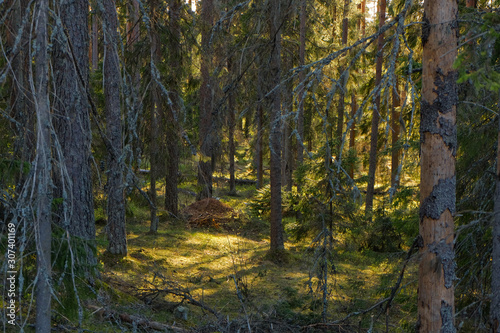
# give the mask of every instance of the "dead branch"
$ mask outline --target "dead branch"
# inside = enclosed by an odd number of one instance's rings
[[[142,299],[145,297],[152,296],[156,297],[162,293],[169,294],[176,296],[181,297],[183,301],[187,301],[188,303],[199,307],[207,311],[212,314],[218,319],[222,318],[221,317],[220,313],[202,302],[195,299],[190,293],[188,289],[178,285],[179,284],[169,281],[163,281],[163,285],[167,285],[167,288],[159,288],[155,285],[151,283],[153,287],[151,288],[138,288],[136,289],[139,294],[138,296]]]
[[[151,329],[159,331],[164,331],[185,332],[189,332],[191,331],[182,328],[171,325],[164,324],[159,322],[149,320],[138,316],[132,315],[125,313],[121,313],[107,308],[90,305],[87,307],[94,312],[92,313],[102,318],[110,320],[118,321],[130,324],[134,324],[144,329]]]

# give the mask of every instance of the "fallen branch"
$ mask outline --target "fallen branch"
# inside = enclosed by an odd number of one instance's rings
[[[247,179],[235,179],[235,184],[238,185],[252,185],[256,184],[256,182],[255,180]],[[213,179],[216,181],[222,181],[229,182],[230,180],[229,178],[221,177],[214,177]]]
[[[125,313],[120,313],[114,310],[109,309],[101,307],[91,305],[87,307],[92,310],[93,310],[93,314],[97,315],[102,318],[110,320],[118,321],[134,325],[134,324],[144,329],[151,329],[159,331],[164,331],[185,332],[189,332],[191,331],[182,328],[171,325],[164,324],[159,322],[149,320],[138,316],[132,315]]]
[[[356,316],[362,315],[367,313],[377,308],[377,307],[381,307],[384,303],[390,300],[390,296],[378,302],[367,309],[355,312],[352,312],[342,319],[331,322],[323,323],[316,323],[312,324],[302,327],[303,330],[308,328],[317,327],[324,327],[337,326],[342,323],[346,321],[350,318]]]
[[[189,304],[197,306],[209,312],[214,315],[218,319],[222,318],[221,317],[220,313],[210,307],[204,303],[195,299],[190,293],[189,290],[169,281],[163,281],[163,283],[173,287],[159,288],[150,282],[153,286],[153,288],[137,288],[136,290],[140,293],[139,297],[142,299],[145,297],[152,296],[156,297],[161,293],[171,294],[180,297],[184,300],[188,302]]]

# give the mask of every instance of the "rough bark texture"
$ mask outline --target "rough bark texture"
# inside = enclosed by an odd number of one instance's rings
[[[229,148],[229,193],[233,195],[236,194],[235,168],[235,146],[234,133],[236,124],[235,119],[235,89],[230,89],[228,99],[228,105],[229,119],[228,126]],[[227,65],[230,78],[234,78],[233,71],[232,58],[228,56]]]
[[[490,320],[493,333],[496,333],[500,331],[500,260],[500,118],[499,121],[499,129],[498,136],[497,157],[496,182],[494,204],[494,216],[492,234],[493,247],[492,252],[492,281],[491,288],[492,292],[490,310]]]
[[[339,99],[338,114],[336,136],[337,141],[336,152],[337,156],[341,156],[342,138],[344,121],[345,105],[345,92],[346,86],[345,84],[347,80],[341,80],[341,85],[339,95]],[[350,0],[344,0],[343,16],[342,25],[342,46],[345,46],[347,44],[348,30],[348,24],[349,20],[348,17]],[[340,71],[341,76],[344,70],[344,69],[341,65]]]
[[[271,241],[270,248],[272,252],[284,249],[284,245],[282,220],[281,176],[281,107],[280,88],[279,89],[280,80],[281,33],[280,28],[281,22],[280,18],[281,6],[281,1],[277,0],[270,3],[270,47],[271,49],[269,75],[270,88],[274,90],[268,94],[270,115],[270,171],[271,195]]]
[[[399,165],[399,149],[397,149],[397,143],[399,139],[400,126],[399,124],[400,112],[397,108],[401,106],[400,98],[398,90],[398,85],[395,86],[397,87],[393,87],[392,95],[391,118],[391,126],[392,132],[391,141],[392,145],[391,160],[391,187],[397,186],[399,182],[396,178]]]
[[[159,124],[160,93],[158,87],[152,87],[152,102],[150,122],[151,122],[150,145],[150,197],[152,204],[150,208],[150,233],[156,233],[158,228],[157,205],[157,196],[156,183],[159,171],[159,161],[158,142],[157,142],[159,135]]]
[[[419,274],[418,311],[419,316],[418,325],[419,332],[455,332],[454,323],[454,293],[453,282],[455,275],[453,240],[454,226],[453,215],[455,211],[455,182],[456,126],[456,107],[457,99],[456,80],[457,76],[452,66],[457,54],[457,2],[453,0],[440,0],[436,1],[426,0],[424,4],[424,25],[422,30],[423,58],[421,116],[421,180],[420,191],[421,199],[420,222],[420,234],[421,238]]]
[[[304,151],[303,146],[305,141],[304,134],[304,118],[305,82],[306,74],[303,69],[299,74],[298,104],[297,129],[299,139],[297,143],[297,165],[299,166],[303,164],[304,158]],[[305,54],[306,32],[306,20],[307,0],[300,0],[300,11],[299,18],[300,22],[299,29],[299,66],[304,66],[305,62]],[[301,184],[297,184],[298,192],[301,188]]]
[[[291,115],[293,106],[293,98],[292,94],[293,90],[293,82],[290,80],[284,84],[283,94],[283,112],[282,131],[283,141],[282,149],[283,147],[282,162],[282,186],[286,188],[287,191],[292,191],[293,162],[292,145],[292,119]],[[293,67],[292,54],[283,56],[286,68],[285,71],[286,72]]]
[[[55,86],[54,113],[53,121],[62,155],[61,168],[54,176],[55,190],[55,198],[63,198],[63,203],[58,212],[58,223],[72,235],[84,240],[91,246],[86,250],[88,264],[93,266],[97,263],[94,251],[95,229],[91,176],[91,133],[89,113],[89,106],[86,90],[88,86],[89,66],[88,49],[89,45],[88,16],[88,1],[66,0],[58,3],[59,7],[57,11],[64,29],[59,29],[53,47],[53,67]]]
[[[92,11],[91,20],[92,21],[91,40],[90,53],[91,65],[92,71],[96,71],[98,68],[99,59],[98,50],[98,23],[96,11],[94,8]]]
[[[168,82],[169,98],[169,106],[166,111],[166,146],[167,150],[166,163],[165,202],[165,209],[174,216],[178,216],[178,193],[177,189],[180,157],[180,132],[177,117],[181,112],[180,83],[182,70],[181,65],[181,34],[179,22],[180,16],[181,4],[179,0],[170,0],[169,21],[170,32],[169,49],[169,58],[170,70]]]
[[[158,142],[162,138],[161,134],[162,104],[160,87],[159,86],[155,79],[153,79],[151,95],[152,100],[150,120],[151,124],[150,143],[150,198],[153,206],[150,209],[150,233],[156,233],[158,228],[157,205],[157,197],[156,182],[160,175],[160,154],[159,150],[160,146]],[[152,24],[151,31],[151,60],[155,65],[160,63],[161,59],[161,51],[159,38],[156,24]],[[153,22],[156,22],[157,16],[156,12],[158,4],[156,0],[151,0],[150,3],[151,17],[153,18]]]
[[[33,103],[26,93],[25,89],[29,86],[28,82],[30,58],[29,49],[30,43],[28,39],[29,21],[24,14],[29,2],[26,0],[19,0],[7,5],[6,3],[5,8],[12,8],[11,14],[7,17],[6,24],[6,42],[11,62],[12,69],[10,103],[12,111],[12,116],[17,122],[14,131],[16,137],[13,148],[16,159],[26,162],[31,162],[34,157],[35,137]],[[24,180],[24,176],[22,169],[22,164],[20,164],[20,169],[16,176],[16,191],[20,193]],[[19,38],[18,33],[21,34],[18,45],[15,45],[16,38]]]
[[[355,144],[356,136],[356,121],[354,120],[351,126],[351,130],[349,140],[349,150],[353,151],[354,155],[356,152]],[[353,91],[352,95],[351,104],[351,118],[354,118],[357,112],[358,106],[357,107],[356,97]],[[348,170],[350,178],[353,179],[354,177],[354,165],[351,165]]]
[[[107,250],[112,254],[127,255],[127,250],[126,230],[125,217],[125,203],[123,183],[123,169],[121,161],[123,148],[122,145],[122,127],[120,93],[120,66],[118,54],[118,44],[119,40],[118,27],[118,21],[116,11],[115,0],[105,0],[103,17],[105,25],[104,38],[105,43],[104,82],[105,105],[106,115],[106,134],[112,149],[108,154],[107,187],[107,208],[108,222],[107,226],[108,246]]]
[[[263,71],[258,71],[258,85],[257,89],[259,102],[257,106],[256,118],[257,126],[256,149],[256,160],[257,178],[256,189],[263,187],[263,128],[263,108],[264,106],[262,101],[264,97],[263,89],[264,85],[264,75]],[[261,66],[262,60],[257,54],[257,63]]]
[[[366,198],[365,213],[370,221],[373,208],[373,200],[375,180],[375,176],[377,164],[378,136],[378,131],[380,116],[380,90],[376,97],[372,118],[371,129],[369,164],[368,181]],[[381,82],[382,74],[384,37],[382,33],[378,38],[376,68],[375,86],[379,87]],[[385,24],[386,0],[379,0],[378,8],[379,22],[379,29]]]
[[[49,80],[48,67],[48,36],[47,25],[48,0],[42,0],[38,2],[37,20],[35,65],[36,77],[36,113],[38,122],[37,127],[37,152],[36,161],[37,211],[35,225],[35,236],[37,248],[37,278],[35,295],[36,299],[36,331],[41,333],[50,332],[51,326],[51,288],[50,284],[51,272],[51,192],[51,163],[50,114],[48,84]]]
[[[202,33],[202,37],[201,46],[203,51],[201,55],[201,66],[200,70],[201,74],[200,101],[200,123],[199,128],[200,154],[198,172],[198,186],[200,186],[200,191],[198,195],[198,200],[212,196],[212,168],[213,146],[213,110],[213,92],[212,79],[210,73],[212,65],[212,54],[213,56],[211,41],[211,28],[213,24],[213,17],[214,5],[213,0],[203,0],[201,9]]]
[[[132,46],[139,41],[140,35],[139,23],[140,17],[140,11],[139,2],[136,0],[132,0],[128,5],[129,16],[127,24],[127,45]]]

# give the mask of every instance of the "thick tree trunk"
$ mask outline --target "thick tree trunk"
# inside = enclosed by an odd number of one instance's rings
[[[11,61],[12,71],[12,76],[10,82],[11,91],[10,98],[10,106],[13,111],[11,116],[16,120],[18,125],[14,127],[15,139],[13,149],[15,159],[25,162],[30,162],[34,160],[35,144],[36,140],[35,135],[35,113],[33,113],[34,107],[32,99],[28,97],[25,90],[29,85],[29,68],[31,60],[29,51],[30,43],[28,37],[29,20],[23,20],[24,14],[29,2],[25,0],[19,0],[5,6],[12,8],[11,15],[7,17],[6,24],[6,42]],[[26,175],[23,170],[22,162],[16,173],[16,192],[21,194]],[[15,45],[16,38],[20,39],[19,43]],[[22,36],[17,36],[19,32]]]
[[[53,46],[53,67],[55,86],[54,111],[56,115],[53,119],[55,130],[62,154],[61,169],[54,176],[56,198],[63,198],[64,202],[60,207],[58,223],[72,235],[80,238],[87,242],[89,246],[86,251],[88,264],[94,267],[97,263],[95,255],[95,226],[92,191],[91,170],[91,139],[92,135],[90,126],[89,107],[86,89],[89,83],[89,60],[88,56],[89,40],[88,17],[88,1],[65,1],[59,3],[58,12],[62,25]]]
[[[36,331],[41,333],[50,332],[51,326],[51,240],[51,205],[52,199],[51,192],[51,126],[48,85],[49,80],[48,61],[48,22],[47,18],[48,8],[48,0],[40,0],[38,3],[37,20],[35,64],[36,79],[36,113],[38,122],[37,131],[36,180],[37,192],[37,211],[35,225],[35,236],[37,248],[37,278],[35,295],[36,299]]]
[[[181,43],[180,18],[181,2],[178,0],[170,0],[170,8],[169,12],[170,24],[170,38],[169,57],[170,69],[168,86],[171,105],[170,104],[166,111],[167,126],[166,133],[167,156],[166,161],[165,196],[165,209],[174,216],[178,216],[178,190],[177,192],[180,155],[180,131],[177,118],[181,111],[180,84],[182,69]]]
[[[297,143],[297,165],[299,166],[303,164],[304,160],[304,151],[303,146],[305,141],[304,134],[304,111],[305,89],[305,82],[306,74],[304,69],[299,74],[298,104],[297,129],[299,139]],[[299,66],[305,66],[305,54],[306,34],[307,0],[300,0],[300,9],[299,18],[300,22],[299,29]],[[298,191],[300,192],[301,188],[301,184],[297,184]]]
[[[90,55],[92,71],[96,71],[98,68],[99,57],[98,52],[98,25],[97,14],[95,9],[92,9],[91,22],[92,22],[91,37]]]
[[[493,244],[492,255],[492,273],[491,292],[492,294],[490,308],[490,321],[493,333],[500,332],[500,119],[498,119],[498,135],[497,154],[496,185],[494,203],[494,215],[492,233],[492,240]],[[500,112],[500,98],[499,100],[499,110]]]
[[[203,24],[202,33],[202,39],[201,43],[203,51],[201,55],[201,73],[200,102],[200,123],[199,127],[200,155],[198,171],[198,186],[200,186],[200,191],[198,195],[198,200],[212,196],[212,168],[213,146],[213,114],[213,83],[211,77],[210,71],[212,67],[212,61],[211,28],[213,24],[213,19],[214,5],[213,0],[202,0],[201,19]]]
[[[422,32],[423,57],[421,117],[420,133],[421,137],[420,234],[421,239],[420,254],[418,300],[418,332],[455,332],[454,323],[454,293],[453,282],[455,278],[454,247],[454,223],[456,183],[455,164],[457,146],[456,129],[456,104],[458,99],[456,86],[457,74],[452,66],[457,54],[457,18],[458,12],[456,0],[425,0],[424,5],[424,12]]]
[[[379,90],[376,97],[371,126],[371,136],[369,160],[369,164],[368,181],[366,198],[365,213],[368,219],[371,221],[373,208],[373,200],[375,180],[375,176],[377,165],[378,139],[378,131],[380,115],[380,97],[381,91]],[[382,33],[378,38],[377,52],[378,52],[376,63],[376,74],[375,83],[376,89],[380,89],[382,74],[384,37]],[[379,18],[379,28],[381,28],[385,23],[386,0],[379,0],[378,10]]]
[[[281,1],[277,0],[270,3],[270,49],[271,47],[269,75],[270,88],[275,90],[269,93],[270,115],[270,172],[271,194],[271,241],[270,248],[271,252],[284,250],[284,245],[282,220],[281,176],[281,107],[280,90],[279,86],[280,82],[281,35],[280,27],[281,23],[280,17],[281,7]]]
[[[156,234],[158,227],[157,204],[157,195],[156,182],[160,175],[161,164],[160,161],[160,144],[162,136],[161,131],[163,107],[160,88],[158,83],[154,78],[153,81],[151,95],[152,100],[150,122],[151,129],[150,138],[150,193],[152,205],[150,211],[150,233]],[[161,61],[161,48],[158,33],[157,25],[153,22],[151,29],[151,60],[156,67]],[[151,17],[155,23],[158,18],[156,12],[158,4],[156,0],[151,0],[150,3]]]
[[[106,117],[106,132],[112,151],[108,152],[107,189],[107,208],[108,222],[107,226],[108,240],[109,241],[107,250],[111,253],[125,256],[127,252],[126,227],[125,220],[125,203],[123,183],[123,169],[121,159],[123,150],[122,143],[122,134],[120,92],[121,79],[118,52],[119,35],[118,32],[118,21],[115,2],[112,0],[106,0],[104,3],[104,10],[103,17],[105,26],[104,37],[105,45],[104,82],[104,86]]]

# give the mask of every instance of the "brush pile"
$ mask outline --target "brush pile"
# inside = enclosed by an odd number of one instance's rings
[[[229,205],[225,204],[214,198],[208,198],[193,203],[182,210],[182,214],[187,221],[188,225],[192,227],[213,227],[217,228],[226,227],[236,217],[236,213]]]

